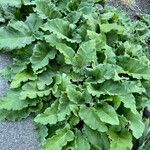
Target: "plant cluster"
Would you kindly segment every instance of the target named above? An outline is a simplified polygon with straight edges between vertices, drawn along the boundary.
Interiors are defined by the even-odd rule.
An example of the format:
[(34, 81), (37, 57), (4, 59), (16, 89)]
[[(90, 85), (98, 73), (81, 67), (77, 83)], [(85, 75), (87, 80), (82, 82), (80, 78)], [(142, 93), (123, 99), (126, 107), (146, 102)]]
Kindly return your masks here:
[(148, 56), (148, 48), (147, 43), (150, 39), (150, 17), (145, 15), (139, 15), (137, 21), (133, 21), (121, 11), (107, 6), (103, 11), (99, 9), (104, 1), (98, 0), (16, 0), (0, 0), (0, 20), (1, 24), (0, 31), (0, 50), (3, 52), (11, 52), (13, 59), (13, 63), (7, 68), (1, 72), (6, 80), (10, 82), (10, 89), (0, 101), (0, 120), (19, 120), (25, 118), (32, 113), (35, 115), (34, 121), (42, 144), (42, 150), (127, 150), (132, 148), (134, 139), (139, 139), (142, 135), (145, 127), (143, 121), (143, 110), (150, 105), (150, 70)]

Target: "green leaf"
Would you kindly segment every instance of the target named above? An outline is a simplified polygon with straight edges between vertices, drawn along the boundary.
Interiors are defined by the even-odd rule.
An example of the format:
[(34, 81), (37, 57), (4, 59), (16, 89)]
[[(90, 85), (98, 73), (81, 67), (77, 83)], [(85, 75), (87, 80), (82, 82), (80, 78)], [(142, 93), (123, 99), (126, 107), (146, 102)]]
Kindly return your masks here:
[(66, 18), (67, 18), (68, 21), (72, 23), (77, 23), (81, 17), (82, 15), (82, 13), (78, 11), (74, 11), (70, 13), (69, 13)]
[[(97, 29), (98, 24), (99, 22), (99, 18), (97, 14), (91, 13), (86, 12), (88, 13), (86, 13), (82, 12), (84, 13), (83, 17), (86, 21), (88, 31), (89, 30), (96, 31)], [(90, 9), (90, 7), (87, 7), (87, 9)]]
[(58, 121), (60, 121), (65, 120), (67, 116), (70, 116), (71, 112), (70, 104), (68, 98), (65, 94), (62, 94), (60, 97), (59, 101), (60, 103), (58, 107), (58, 111), (57, 115), (58, 117)]
[(28, 27), (25, 23), (21, 21), (16, 21), (18, 22), (14, 22), (10, 24), (9, 25), (9, 26), (5, 28), (0, 28), (0, 49), (3, 49), (8, 51), (21, 48), (26, 46), (27, 45), (31, 44), (35, 39), (33, 35), (30, 32)]
[(56, 81), (55, 85), (54, 85), (52, 90), (53, 94), (56, 94), (54, 95), (60, 97), (61, 94), (66, 91), (67, 87), (71, 84), (69, 76), (67, 76), (67, 75), (63, 73), (64, 74), (58, 75), (57, 75), (55, 79)]
[(79, 115), (83, 121), (84, 121), (86, 125), (90, 127), (91, 129), (96, 130), (100, 132), (105, 132), (107, 131), (107, 127), (100, 119), (100, 117), (99, 117), (97, 112), (96, 109), (95, 110), (92, 106), (91, 108), (86, 107), (82, 107), (81, 109), (80, 107)]
[(49, 69), (48, 69), (42, 73), (38, 76), (37, 82), (37, 86), (39, 90), (43, 90), (47, 87), (46, 86), (52, 85), (51, 84), (53, 81), (53, 77), (55, 76), (55, 72), (53, 72)]
[(121, 79), (120, 80), (122, 79), (118, 77), (118, 73), (122, 72), (122, 68), (118, 66), (106, 63), (107, 64), (98, 64), (97, 66), (93, 66), (93, 68), (92, 69), (88, 68), (85, 70), (87, 70), (86, 73), (88, 76), (87, 82), (88, 80), (88, 82), (97, 83), (101, 83), (105, 81), (106, 80), (111, 80), (109, 79), (117, 80)]
[(111, 64), (116, 64), (116, 54), (114, 52), (113, 48), (107, 45), (106, 44), (103, 48), (102, 46), (102, 51), (104, 49), (105, 60), (103, 61)]
[(131, 56), (131, 57), (135, 56), (136, 58), (138, 56), (140, 60), (140, 57), (142, 57), (146, 54), (143, 53), (142, 46), (138, 44), (133, 43), (128, 41), (127, 40), (124, 44), (125, 50), (125, 52)]
[(34, 3), (36, 4), (36, 8), (33, 10), (37, 12), (38, 15), (39, 13), (39, 16), (43, 19), (48, 19), (46, 18), (50, 19), (53, 19), (58, 18), (62, 16), (58, 9), (53, 3), (46, 0), (41, 0), (43, 1), (40, 0), (38, 0)]
[(21, 120), (28, 117), (29, 116), (31, 112), (28, 108), (23, 108), (25, 109), (13, 111), (9, 111), (4, 109), (1, 110), (0, 108), (0, 120), (4, 121), (3, 120), (15, 121), (18, 120), (16, 121)]
[(121, 95), (116, 97), (116, 99), (122, 102), (123, 102), (124, 106), (124, 107), (129, 108), (130, 108), (130, 109), (133, 113), (137, 113), (136, 106), (135, 98), (132, 94), (129, 94), (125, 95)]
[(41, 90), (41, 91), (37, 89), (37, 85), (36, 82), (29, 82), (25, 84), (22, 88), (22, 90), (20, 94), (20, 97), (22, 100), (28, 98), (33, 99), (37, 97), (41, 97), (48, 96), (50, 94), (51, 90), (51, 89), (48, 88), (48, 89)]
[(0, 6), (7, 6), (7, 5), (11, 6), (20, 7), (21, 5), (21, 0), (0, 0)]
[(66, 90), (67, 95), (69, 99), (69, 100), (77, 104), (77, 103), (81, 103), (81, 100), (84, 98), (82, 96), (84, 95), (79, 91), (76, 90), (76, 87), (72, 86), (68, 86)]
[(66, 7), (70, 0), (66, 0), (60, 1), (62, 0), (56, 0), (57, 2), (56, 1), (57, 5), (61, 11), (62, 12), (66, 14), (67, 8), (68, 7)]
[(47, 108), (44, 112), (43, 114), (40, 114), (35, 117), (34, 121), (37, 123), (44, 124), (42, 125), (51, 124), (56, 124), (58, 122), (57, 118), (57, 114), (58, 106), (59, 102), (57, 101), (56, 101), (50, 106), (52, 107)]
[(149, 68), (148, 64), (144, 64), (144, 63), (134, 58), (127, 57), (123, 56), (124, 57), (119, 57), (118, 60), (118, 65), (122, 67), (125, 71), (125, 73), (132, 76), (133, 78), (140, 79), (150, 80), (150, 75), (149, 77), (150, 71), (150, 66)]
[(78, 41), (71, 39), (70, 36), (72, 28), (69, 22), (64, 20), (65, 19), (61, 19), (57, 18), (56, 19), (50, 20), (46, 23), (43, 25), (42, 29), (45, 31), (49, 31), (54, 34), (57, 35), (58, 38), (60, 39), (64, 39), (72, 43), (78, 42)]
[(112, 140), (110, 144), (110, 150), (128, 150), (132, 148), (132, 138), (131, 134), (127, 131), (124, 132), (119, 134), (112, 131), (110, 131), (109, 134), (110, 139)]
[(127, 110), (128, 111), (125, 111), (124, 115), (127, 119), (128, 120), (130, 125), (130, 129), (132, 130), (133, 134), (133, 136), (137, 139), (141, 137), (144, 131), (145, 127), (143, 122), (142, 121), (142, 116), (141, 118), (140, 114), (136, 113), (137, 114), (133, 114), (131, 111)]
[(96, 131), (91, 129), (87, 126), (84, 126), (84, 132), (88, 140), (93, 146), (94, 148), (95, 146), (96, 150), (110, 150), (109, 145), (109, 141), (107, 135), (104, 133), (100, 133)]
[(94, 96), (100, 97), (98, 96), (102, 95), (113, 95), (111, 96), (116, 95), (124, 95), (128, 93), (127, 89), (126, 88), (122, 83), (118, 82), (114, 82), (110, 80), (108, 81), (103, 82), (105, 83), (99, 84), (87, 84), (87, 88), (88, 92)]
[(114, 12), (107, 12), (101, 15), (101, 17), (102, 20), (109, 20), (109, 19), (113, 18), (114, 14)]
[[(28, 26), (31, 32), (32, 31), (33, 32), (38, 31), (38, 29), (42, 26), (43, 22), (43, 21), (37, 14), (33, 13), (31, 13), (27, 18), (25, 22)], [(41, 34), (42, 36), (42, 33)]]
[(123, 26), (119, 25), (116, 23), (113, 23), (109, 24), (100, 24), (100, 30), (105, 33), (107, 33), (113, 30), (117, 31), (118, 34), (122, 34), (122, 33), (125, 29)]
[(119, 125), (119, 121), (118, 116), (114, 108), (110, 105), (106, 103), (103, 103), (102, 107), (100, 107), (97, 109), (97, 113), (102, 122), (103, 122), (113, 125)]
[(13, 72), (15, 74), (22, 72), (26, 69), (27, 69), (27, 66), (28, 62), (26, 58), (26, 61), (23, 61), (22, 59), (22, 61), (18, 59), (14, 59), (13, 62), (13, 64), (11, 66), (11, 72)]
[(88, 63), (95, 62), (96, 58), (96, 45), (95, 40), (91, 40), (89, 41), (88, 41), (84, 43), (81, 44), (79, 49), (78, 49), (77, 53), (74, 58), (73, 61), (73, 65), (77, 68), (81, 69), (87, 66), (88, 65), (90, 64)]
[(82, 0), (70, 0), (67, 6), (68, 10), (71, 11), (77, 11), (78, 8), (80, 3), (81, 3)]
[(43, 146), (45, 144), (46, 138), (48, 135), (48, 128), (46, 126), (39, 124), (35, 124), (35, 128), (37, 132), (37, 134), (39, 139)]
[(146, 90), (146, 92), (145, 93), (148, 98), (150, 98), (150, 82), (148, 81), (146, 82), (144, 82), (142, 83), (144, 87)]
[(64, 147), (63, 146), (67, 145), (68, 142), (73, 141), (74, 137), (74, 133), (70, 130), (66, 128), (60, 130), (58, 130), (55, 135), (50, 138), (47, 139), (46, 143), (42, 148), (42, 150), (60, 150)]
[(70, 126), (76, 126), (80, 121), (79, 117), (76, 116), (78, 115), (74, 115), (74, 114), (70, 116), (69, 121)]
[(74, 145), (74, 150), (90, 150), (90, 145), (88, 141), (84, 135), (79, 131), (77, 131), (76, 134)]
[(74, 50), (70, 47), (68, 46), (59, 39), (54, 35), (47, 35), (46, 37), (45, 35), (45, 40), (53, 47), (55, 47), (58, 51), (64, 55), (66, 63), (68, 64), (72, 64), (72, 58), (73, 58), (75, 54)]
[(10, 50), (23, 48), (24, 47), (27, 45), (31, 44), (34, 40), (35, 42), (35, 37), (40, 38), (41, 38), (42, 34), (42, 33), (37, 31), (42, 24), (42, 20), (37, 16), (39, 15), (34, 14), (30, 14), (27, 18), (25, 22), (21, 21), (13, 21), (9, 23), (7, 27), (3, 28), (0, 28), (0, 49)]
[(6, 114), (8, 113), (7, 110), (1, 109), (0, 110), (0, 121), (4, 121), (6, 118)]
[(36, 45), (35, 46), (33, 50), (33, 54), (31, 58), (30, 57), (31, 64), (32, 62), (32, 67), (34, 72), (39, 71), (37, 70), (41, 69), (49, 64), (49, 60), (52, 59), (54, 59), (56, 54), (57, 53), (55, 49), (49, 46), (48, 44), (44, 43), (39, 43)]
[(37, 78), (36, 75), (33, 74), (33, 73), (25, 71), (23, 71), (21, 72), (16, 74), (13, 79), (10, 86), (12, 88), (16, 88), (20, 87), (22, 82), (25, 82), (29, 80), (35, 80)]
[(28, 106), (28, 102), (25, 100), (21, 100), (19, 97), (20, 91), (16, 90), (9, 90), (5, 96), (4, 96), (0, 102), (0, 109), (13, 110), (20, 110)]
[(52, 107), (47, 108), (44, 112), (44, 113), (37, 115), (35, 119), (33, 120), (36, 122), (44, 125), (49, 124), (56, 124), (58, 122), (62, 121), (66, 119), (66, 116), (70, 114), (70, 110), (68, 102), (66, 97), (64, 96), (63, 96), (58, 100), (60, 101), (56, 101), (50, 106)]
[(129, 93), (137, 93), (142, 94), (146, 92), (145, 88), (143, 86), (140, 81), (123, 81), (123, 84), (126, 88)]

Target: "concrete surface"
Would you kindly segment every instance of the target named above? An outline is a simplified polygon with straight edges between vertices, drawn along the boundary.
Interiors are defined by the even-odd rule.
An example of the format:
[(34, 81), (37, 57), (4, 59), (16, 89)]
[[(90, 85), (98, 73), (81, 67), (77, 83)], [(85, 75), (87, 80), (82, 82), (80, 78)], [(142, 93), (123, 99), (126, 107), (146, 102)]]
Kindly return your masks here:
[[(39, 150), (40, 148), (39, 144), (36, 138), (36, 134), (33, 127), (32, 122), (32, 117), (30, 117), (28, 118), (18, 122), (10, 122), (6, 121), (0, 122), (0, 150)], [(124, 6), (122, 6), (123, 9), (128, 12), (131, 16), (135, 14), (137, 12), (143, 12), (150, 13), (150, 3), (148, 3), (148, 0), (141, 0), (137, 0), (138, 9), (133, 10), (128, 8)], [(11, 62), (10, 59), (9, 55), (4, 54), (0, 53), (0, 69), (4, 68), (5, 67)], [(7, 83), (0, 77), (0, 96), (2, 96), (6, 91), (9, 87)], [(113, 5), (118, 6), (118, 3), (114, 2), (114, 0), (110, 0), (112, 6)], [(142, 3), (140, 2), (142, 1)]]

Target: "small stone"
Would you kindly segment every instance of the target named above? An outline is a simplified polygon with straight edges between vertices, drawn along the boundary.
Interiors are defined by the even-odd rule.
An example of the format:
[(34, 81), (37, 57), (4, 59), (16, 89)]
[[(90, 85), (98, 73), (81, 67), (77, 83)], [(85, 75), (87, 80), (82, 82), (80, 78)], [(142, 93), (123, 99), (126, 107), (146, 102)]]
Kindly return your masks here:
[(104, 13), (104, 9), (102, 5), (98, 4), (95, 5), (95, 6), (99, 12), (100, 14)]
[(144, 116), (148, 118), (150, 118), (150, 109), (146, 108), (144, 111)]

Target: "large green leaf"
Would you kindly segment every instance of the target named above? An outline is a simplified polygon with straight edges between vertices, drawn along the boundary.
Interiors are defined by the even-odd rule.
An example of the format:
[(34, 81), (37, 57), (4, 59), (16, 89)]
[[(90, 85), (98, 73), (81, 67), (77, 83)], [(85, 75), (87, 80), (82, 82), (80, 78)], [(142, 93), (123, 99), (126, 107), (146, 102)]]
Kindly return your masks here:
[(124, 107), (129, 108), (130, 108), (130, 109), (133, 113), (137, 113), (136, 106), (135, 97), (131, 94), (127, 94), (129, 95), (124, 95), (116, 96), (116, 99), (122, 101), (124, 105)]
[(132, 138), (131, 134), (127, 131), (124, 132), (119, 134), (120, 133), (116, 133), (112, 131), (110, 131), (109, 134), (110, 139), (112, 140), (110, 144), (110, 150), (128, 150), (132, 148)]
[(43, 22), (43, 21), (37, 14), (33, 13), (31, 13), (27, 18), (25, 22), (28, 26), (30, 30), (30, 31), (35, 32), (35, 36), (37, 34), (41, 34), (42, 37), (43, 33), (39, 32), (37, 32), (40, 27), (42, 26)]
[(82, 93), (76, 89), (78, 87), (71, 85), (69, 85), (66, 90), (67, 95), (70, 101), (71, 101), (77, 104), (77, 103), (81, 103), (83, 99), (83, 93)]
[(31, 112), (28, 108), (23, 108), (25, 109), (13, 111), (9, 111), (4, 109), (1, 110), (0, 108), (0, 120), (6, 120), (6, 119), (10, 121), (14, 121), (23, 119), (28, 117)]
[(57, 131), (55, 135), (48, 139), (47, 140), (45, 144), (42, 148), (42, 150), (60, 150), (64, 147), (62, 146), (68, 145), (66, 144), (74, 139), (74, 133), (70, 130), (66, 128), (65, 128), (63, 129), (62, 129), (58, 131)]
[(146, 92), (145, 88), (143, 86), (140, 81), (134, 80), (136, 81), (130, 81), (126, 80), (128, 81), (123, 81), (123, 84), (126, 88), (129, 94), (130, 93), (137, 93), (142, 94)]
[(30, 14), (27, 18), (25, 22), (21, 21), (13, 21), (9, 23), (7, 27), (3, 28), (0, 28), (0, 49), (11, 50), (18, 49), (30, 44), (34, 41), (35, 41), (35, 37), (40, 38), (41, 38), (42, 34), (41, 32), (37, 32), (39, 28), (42, 24), (42, 20), (35, 14)]
[(10, 86), (12, 88), (16, 88), (20, 87), (22, 82), (25, 82), (29, 80), (35, 80), (37, 78), (36, 75), (33, 74), (33, 73), (25, 71), (23, 71), (21, 72), (16, 74), (13, 79)]
[(40, 114), (35, 117), (34, 121), (38, 123), (43, 124), (45, 125), (49, 123), (50, 124), (54, 124), (59, 121), (57, 119), (57, 114), (58, 106), (59, 102), (57, 101), (56, 101), (50, 106), (52, 107), (47, 108), (44, 112), (43, 114)]
[(80, 4), (82, 0), (70, 0), (70, 1), (67, 6), (68, 10), (72, 11), (76, 11), (78, 9), (79, 5)]
[(95, 108), (82, 107), (81, 109), (80, 107), (79, 115), (83, 121), (84, 121), (86, 125), (90, 127), (90, 128), (94, 130), (98, 130), (100, 132), (106, 132), (107, 130), (107, 126), (101, 121), (99, 116)]
[(126, 29), (124, 27), (115, 23), (111, 23), (113, 24), (100, 24), (100, 28), (102, 32), (107, 33), (111, 31), (112, 30), (118, 31), (116, 32), (119, 34), (120, 34)]
[(75, 54), (74, 50), (70, 47), (68, 46), (59, 39), (55, 36), (57, 35), (47, 35), (46, 37), (45, 35), (45, 40), (53, 47), (55, 47), (58, 51), (64, 55), (66, 63), (69, 64), (73, 63), (72, 62), (72, 58), (73, 58)]
[(149, 82), (144, 82), (142, 83), (144, 87), (146, 90), (146, 92), (145, 93), (148, 98), (150, 98), (150, 82), (148, 81)]
[(127, 57), (123, 56), (124, 57), (119, 57), (118, 60), (118, 65), (119, 65), (124, 69), (126, 74), (128, 74), (137, 79), (144, 79), (149, 80), (150, 78), (149, 73), (150, 75), (150, 66), (149, 68), (148, 64), (144, 64), (144, 63), (134, 58)]
[(7, 5), (11, 6), (20, 7), (21, 5), (21, 0), (0, 0), (0, 6), (7, 6)]
[(88, 140), (93, 146), (94, 148), (95, 146), (96, 150), (110, 150), (109, 141), (107, 135), (104, 133), (100, 133), (97, 131), (91, 129), (87, 126), (84, 127), (84, 132)]
[(108, 123), (112, 125), (119, 125), (119, 120), (116, 112), (114, 108), (110, 105), (106, 103), (103, 103), (103, 106), (98, 108), (97, 111), (97, 113), (102, 122)]
[(42, 90), (38, 90), (37, 87), (37, 86), (36, 82), (30, 82), (26, 83), (22, 88), (22, 92), (21, 90), (20, 97), (22, 99), (24, 99), (28, 98), (33, 99), (37, 97), (41, 97), (48, 96), (50, 94), (51, 90), (50, 88)]
[(35, 128), (37, 132), (37, 134), (39, 139), (43, 146), (45, 144), (46, 138), (48, 135), (48, 128), (46, 126), (39, 124), (35, 124)]
[(60, 97), (61, 94), (65, 92), (66, 94), (66, 90), (70, 84), (71, 84), (70, 79), (66, 74), (60, 74), (62, 75), (57, 75), (55, 79), (56, 81), (54, 85), (52, 91), (54, 95), (55, 93), (55, 96)]
[(82, 44), (81, 45), (77, 52), (77, 53), (74, 58), (73, 61), (73, 65), (77, 68), (81, 69), (85, 67), (91, 63), (91, 62), (95, 62), (96, 60), (96, 45), (95, 40), (92, 40), (88, 41)]
[(21, 100), (19, 97), (20, 91), (16, 90), (9, 90), (5, 96), (4, 96), (0, 102), (0, 109), (13, 110), (20, 110), (28, 106), (28, 102), (25, 100)]
[(138, 139), (139, 138), (141, 137), (145, 127), (143, 121), (142, 123), (142, 119), (140, 115), (141, 114), (135, 113), (137, 114), (133, 114), (131, 111), (127, 110), (128, 111), (125, 111), (124, 115), (127, 119), (129, 122), (130, 126), (129, 126), (133, 133), (133, 136)]
[(37, 82), (37, 86), (39, 90), (43, 90), (47, 87), (45, 86), (49, 86), (53, 81), (53, 77), (55, 76), (55, 72), (54, 72), (49, 69), (48, 69), (42, 73), (38, 76)]
[(0, 28), (0, 49), (8, 50), (12, 50), (21, 48), (26, 46), (27, 45), (31, 44), (35, 39), (33, 35), (30, 32), (27, 26), (21, 21), (16, 21), (18, 22), (14, 22), (9, 25), (9, 27), (5, 28)]
[(87, 86), (88, 92), (94, 96), (100, 97), (98, 96), (102, 95), (124, 95), (128, 93), (128, 92), (125, 86), (123, 86), (123, 84), (119, 82), (114, 82), (110, 80), (108, 81), (103, 82), (105, 83), (99, 84), (88, 84)]
[[(51, 106), (52, 107), (47, 108), (44, 112), (45, 113), (40, 114), (37, 116), (36, 117), (34, 120), (36, 122), (44, 125), (49, 124), (55, 124), (60, 121), (62, 121), (66, 119), (66, 116), (70, 114), (70, 110), (68, 102), (66, 97), (64, 96), (62, 96), (59, 101), (55, 101)], [(60, 101), (60, 105), (59, 103)]]
[(70, 38), (71, 34), (70, 36), (72, 28), (69, 22), (63, 19), (56, 18), (56, 19), (49, 20), (48, 22), (43, 25), (42, 29), (45, 31), (49, 31), (54, 34), (56, 34), (59, 39), (64, 39), (70, 42), (77, 42), (77, 41)]
[(79, 131), (77, 131), (74, 144), (74, 150), (90, 150), (90, 145), (88, 141), (84, 135)]
[(87, 70), (88, 80), (86, 81), (96, 83), (101, 83), (105, 81), (105, 80), (109, 80), (111, 79), (116, 80), (120, 80), (122, 79), (118, 77), (118, 73), (122, 72), (122, 68), (118, 66), (110, 64), (106, 64), (108, 63), (104, 64), (100, 64), (96, 66), (95, 65), (92, 69), (88, 68)]
[(32, 62), (32, 67), (34, 71), (35, 72), (40, 69), (41, 69), (47, 65), (49, 64), (49, 60), (52, 59), (54, 59), (56, 54), (56, 50), (48, 45), (49, 44), (43, 43), (39, 43), (36, 45), (35, 46), (33, 50), (33, 54), (31, 58), (30, 57), (31, 64)]
[(36, 4), (36, 8), (34, 9), (39, 15), (42, 19), (47, 19), (45, 18), (51, 19), (58, 18), (62, 16), (58, 9), (53, 3), (48, 1), (49, 0), (44, 0), (40, 1), (42, 0), (38, 0), (34, 3)]
[(82, 13), (78, 11), (74, 11), (70, 13), (69, 13), (66, 18), (67, 18), (69, 22), (73, 23), (77, 23), (81, 17)]

